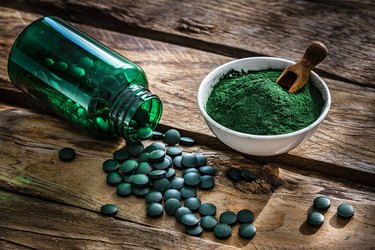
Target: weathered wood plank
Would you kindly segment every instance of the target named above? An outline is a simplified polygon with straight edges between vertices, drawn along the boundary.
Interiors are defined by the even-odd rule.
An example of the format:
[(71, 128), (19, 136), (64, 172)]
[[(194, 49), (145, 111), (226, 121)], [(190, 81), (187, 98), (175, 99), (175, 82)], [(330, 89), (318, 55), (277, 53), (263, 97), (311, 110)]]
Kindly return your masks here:
[[(105, 174), (101, 168), (101, 162), (111, 156), (111, 152), (122, 145), (121, 141), (97, 142), (71, 129), (70, 125), (61, 123), (60, 119), (18, 108), (2, 105), (0, 109), (0, 168), (0, 189), (17, 192), (67, 204), (97, 213), (103, 203), (116, 203), (119, 207), (117, 219), (126, 221), (122, 223), (111, 219), (105, 221), (93, 213), (58, 205), (29, 201), (33, 204), (17, 205), (25, 202), (3, 197), (0, 201), (2, 211), (8, 210), (6, 219), (0, 220), (0, 229), (5, 228), (8, 232), (5, 238), (27, 246), (38, 248), (30, 239), (34, 238), (51, 242), (51, 237), (61, 240), (61, 244), (76, 244), (80, 246), (92, 240), (92, 244), (104, 238), (108, 247), (125, 244), (136, 244), (136, 246), (150, 246), (149, 237), (163, 245), (167, 239), (174, 239), (168, 243), (170, 247), (180, 246), (209, 248), (216, 247), (215, 242), (238, 247), (275, 248), (282, 246), (288, 248), (308, 247), (313, 248), (332, 246), (369, 249), (375, 245), (371, 240), (375, 230), (375, 194), (374, 188), (353, 183), (336, 181), (314, 173), (279, 164), (270, 164), (262, 165), (246, 159), (241, 155), (225, 149), (218, 150), (202, 144), (192, 147), (185, 147), (186, 152), (203, 152), (208, 155), (210, 164), (216, 167), (218, 173), (215, 178), (216, 186), (212, 191), (199, 192), (199, 196), (203, 202), (212, 202), (218, 206), (218, 214), (228, 209), (235, 211), (246, 208), (253, 210), (256, 215), (255, 225), (258, 229), (257, 235), (252, 241), (240, 239), (237, 235), (238, 225), (234, 226), (232, 237), (225, 241), (215, 239), (211, 233), (204, 233), (202, 237), (204, 241), (184, 235), (183, 228), (170, 216), (165, 215), (160, 219), (150, 219), (145, 216), (145, 203), (142, 199), (134, 197), (124, 198), (116, 196), (114, 188), (105, 184)], [(332, 208), (325, 214), (326, 222), (318, 231), (314, 230), (304, 222), (313, 200), (318, 194), (329, 195), (332, 200)], [(225, 176), (225, 170), (230, 166), (245, 167), (257, 173), (258, 178), (256, 182), (232, 184)], [(348, 222), (337, 219), (335, 212), (339, 203), (350, 202), (356, 209), (356, 216)], [(77, 158), (68, 164), (58, 160), (57, 153), (60, 147), (73, 146), (77, 152)], [(125, 234), (130, 236), (113, 240), (101, 231), (116, 232), (114, 237)], [(145, 235), (144, 239), (135, 240), (141, 234)], [(99, 233), (91, 235), (91, 230), (95, 230)], [(24, 236), (17, 240), (19, 233)], [(12, 215), (17, 218), (8, 218)]]
[[(252, 158), (264, 162), (281, 162), (316, 171), (373, 185), (375, 170), (375, 146), (373, 142), (375, 138), (375, 114), (373, 110), (375, 103), (375, 90), (371, 88), (361, 87), (337, 81), (326, 79), (330, 87), (333, 101), (331, 110), (327, 118), (311, 140), (287, 154), (270, 158)], [(86, 26), (78, 26), (86, 32), (142, 66), (148, 75), (152, 92), (158, 94), (164, 102), (164, 113), (161, 123), (187, 131), (210, 135), (212, 134), (201, 117), (195, 102), (197, 90), (200, 82), (208, 72), (219, 65), (232, 59), (227, 57), (177, 46), (93, 28)], [(6, 69), (6, 60), (10, 47), (18, 33), (30, 22), (39, 16), (4, 8), (0, 8), (3, 14), (0, 18), (0, 33), (4, 33), (4, 43), (0, 45), (0, 54), (1, 100), (13, 104), (31, 107), (35, 107), (35, 102), (15, 89), (8, 79)], [(362, 172), (366, 172), (365, 176)]]
[(322, 74), (339, 79), (345, 78), (350, 81), (375, 87), (375, 76), (372, 69), (375, 52), (374, 39), (375, 41), (375, 4), (371, 1), (310, 1), (304, 0), (292, 1), (288, 0), (278, 1), (248, 1), (244, 0), (234, 1), (169, 1), (165, 0), (139, 1), (128, 1), (104, 0), (88, 1), (40, 0), (36, 1), (22, 0), (6, 0), (1, 5), (34, 12), (45, 15), (57, 15), (68, 20), (131, 34), (205, 50), (233, 57), (245, 57), (259, 54), (286, 58), (293, 60), (299, 59), (309, 43), (313, 40), (319, 40), (326, 44), (329, 50), (329, 58), (319, 66)]
[(162, 230), (126, 221), (116, 218), (108, 218), (96, 213), (75, 207), (24, 196), (18, 194), (0, 191), (0, 206), (2, 213), (0, 224), (0, 240), (2, 239), (15, 244), (16, 248), (23, 246), (34, 249), (145, 249), (177, 249), (220, 248), (222, 244), (200, 239), (201, 238), (192, 237), (168, 230)]

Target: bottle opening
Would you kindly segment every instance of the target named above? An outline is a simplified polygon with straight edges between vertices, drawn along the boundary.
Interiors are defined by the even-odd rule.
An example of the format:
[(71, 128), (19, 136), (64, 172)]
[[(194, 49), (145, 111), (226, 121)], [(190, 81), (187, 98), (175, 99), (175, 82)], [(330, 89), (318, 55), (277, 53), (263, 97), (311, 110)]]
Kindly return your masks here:
[(149, 139), (152, 135), (153, 130), (155, 129), (160, 120), (162, 112), (162, 104), (159, 98), (148, 91), (141, 85), (134, 84), (125, 89), (116, 99), (113, 105), (111, 117), (113, 117), (114, 125), (114, 130), (116, 134), (130, 141), (139, 141)]
[(138, 141), (147, 139), (151, 138), (153, 130), (155, 129), (161, 117), (161, 103), (159, 99), (155, 98), (150, 99), (145, 101), (137, 110), (131, 119), (127, 128), (127, 132), (126, 133), (130, 141)]

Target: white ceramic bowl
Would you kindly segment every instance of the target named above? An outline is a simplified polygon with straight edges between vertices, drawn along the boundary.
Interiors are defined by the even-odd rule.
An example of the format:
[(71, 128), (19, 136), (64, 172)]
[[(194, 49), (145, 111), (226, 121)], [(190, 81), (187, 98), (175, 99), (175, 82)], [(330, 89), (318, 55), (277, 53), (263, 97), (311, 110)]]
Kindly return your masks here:
[(206, 112), (206, 106), (207, 100), (211, 93), (214, 86), (219, 81), (220, 77), (224, 75), (233, 69), (238, 71), (242, 70), (247, 71), (251, 70), (254, 71), (272, 69), (284, 70), (288, 66), (295, 62), (279, 58), (269, 57), (252, 57), (232, 61), (220, 66), (209, 73), (203, 80), (200, 85), (198, 92), (198, 104), (200, 111), (204, 117), (207, 124), (214, 134), (224, 143), (230, 147), (242, 153), (259, 156), (269, 156), (281, 154), (287, 152), (296, 147), (303, 142), (309, 139), (326, 116), (329, 110), (331, 102), (330, 92), (326, 84), (316, 73), (312, 72), (310, 77), (314, 85), (320, 90), (325, 101), (322, 111), (319, 117), (315, 122), (300, 130), (291, 133), (278, 135), (255, 135), (238, 132), (227, 128), (214, 121)]

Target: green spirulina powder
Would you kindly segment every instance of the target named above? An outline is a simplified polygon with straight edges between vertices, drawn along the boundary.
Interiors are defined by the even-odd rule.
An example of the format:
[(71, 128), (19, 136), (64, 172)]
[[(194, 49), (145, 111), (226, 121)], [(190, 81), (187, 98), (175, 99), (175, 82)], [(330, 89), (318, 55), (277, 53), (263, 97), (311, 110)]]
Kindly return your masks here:
[(258, 135), (272, 135), (289, 133), (303, 128), (314, 122), (320, 115), (324, 102), (321, 92), (309, 81), (307, 85), (297, 93), (291, 94), (276, 83), (276, 80), (283, 71), (275, 70), (267, 70), (263, 71), (256, 71), (245, 73), (244, 72), (232, 71), (220, 79), (219, 83), (215, 85), (214, 89), (208, 99), (206, 106), (207, 113), (217, 122), (222, 125), (233, 130), (240, 132)]

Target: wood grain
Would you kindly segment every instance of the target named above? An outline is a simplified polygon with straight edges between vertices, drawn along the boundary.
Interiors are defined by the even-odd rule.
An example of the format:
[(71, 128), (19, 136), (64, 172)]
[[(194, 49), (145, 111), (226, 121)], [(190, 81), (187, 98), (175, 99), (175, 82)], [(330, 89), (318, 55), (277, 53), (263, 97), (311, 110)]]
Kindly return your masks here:
[[(375, 146), (373, 142), (375, 138), (375, 114), (373, 110), (375, 103), (375, 92), (373, 88), (362, 87), (338, 81), (325, 79), (330, 87), (332, 98), (332, 106), (328, 116), (311, 140), (288, 153), (280, 156), (264, 158), (255, 157), (251, 158), (264, 163), (271, 162), (279, 162), (324, 173), (330, 175), (372, 185), (374, 185), (375, 171)], [(203, 77), (214, 68), (225, 62), (232, 60), (231, 58), (191, 49), (99, 29), (81, 25), (80, 28), (100, 41), (139, 64), (144, 68), (148, 76), (152, 92), (160, 96), (164, 106), (164, 113), (161, 123), (169, 127), (175, 127), (184, 131), (213, 136), (203, 120), (196, 105), (196, 95), (199, 84)], [(30, 22), (38, 17), (37, 15), (16, 11), (12, 9), (0, 8), (3, 14), (0, 18), (0, 32), (4, 34), (4, 43), (0, 45), (0, 73), (2, 84), (0, 88), (2, 93), (0, 97), (2, 101), (28, 107), (37, 108), (30, 98), (16, 90), (7, 77), (6, 66), (6, 60), (10, 47), (18, 33)], [(209, 140), (205, 135), (201, 141)], [(220, 148), (224, 145), (216, 142)]]
[(232, 57), (244, 57), (258, 55), (264, 55), (280, 57), (296, 61), (301, 58), (306, 47), (311, 41), (319, 40), (328, 46), (329, 54), (328, 59), (319, 66), (319, 73), (334, 79), (343, 80), (371, 86), (375, 86), (375, 76), (373, 72), (373, 59), (375, 55), (375, 46), (373, 42), (375, 38), (375, 6), (373, 1), (310, 1), (304, 0), (292, 1), (288, 0), (276, 1), (227, 1), (223, 0), (215, 1), (173, 1), (163, 0), (141, 1), (131, 1), (101, 0), (91, 1), (39, 0), (35, 1), (23, 0), (4, 0), (1, 5), (34, 12), (44, 15), (57, 15), (65, 19), (94, 26), (153, 39), (208, 51)]
[[(43, 200), (8, 192), (0, 191), (0, 207), (2, 211), (2, 219), (0, 223), (0, 239), (4, 240), (8, 243), (13, 243), (17, 246), (24, 246), (34, 249), (146, 249), (191, 249), (204, 248), (206, 249), (210, 247), (219, 248), (223, 246), (222, 244), (205, 240), (195, 237), (190, 237), (186, 235), (168, 230), (162, 230), (115, 218), (102, 216), (97, 213), (83, 209), (54, 202), (50, 202)], [(3, 245), (0, 240), (0, 247)]]
[[(120, 141), (97, 142), (71, 129), (70, 125), (63, 123), (57, 118), (6, 105), (0, 105), (0, 154), (1, 160), (0, 189), (10, 191), (0, 194), (1, 217), (0, 224), (0, 239), (35, 248), (48, 247), (54, 242), (63, 246), (90, 246), (94, 248), (119, 247), (129, 247), (184, 248), (215, 248), (223, 244), (229, 246), (265, 249), (283, 247), (287, 248), (352, 247), (360, 246), (364, 249), (370, 249), (375, 246), (371, 240), (375, 230), (375, 209), (374, 188), (353, 183), (336, 181), (323, 176), (280, 164), (259, 164), (229, 150), (217, 150), (205, 145), (184, 148), (186, 152), (203, 152), (208, 155), (210, 164), (216, 167), (218, 173), (215, 177), (216, 186), (213, 190), (199, 193), (200, 199), (204, 202), (212, 202), (218, 207), (218, 214), (228, 209), (236, 212), (245, 208), (253, 210), (256, 216), (255, 224), (258, 230), (255, 238), (250, 241), (237, 237), (238, 224), (233, 229), (233, 236), (227, 240), (218, 240), (209, 232), (203, 234), (201, 239), (185, 235), (182, 228), (173, 217), (165, 215), (159, 219), (150, 219), (145, 216), (145, 203), (142, 199), (134, 197), (125, 198), (116, 196), (114, 188), (105, 184), (105, 174), (101, 168), (101, 164), (116, 149), (124, 144)], [(328, 195), (332, 200), (332, 207), (325, 214), (326, 222), (318, 231), (305, 224), (306, 215), (311, 209), (312, 200), (318, 195)], [(225, 177), (225, 171), (229, 166), (244, 167), (256, 172), (258, 179), (250, 184), (242, 182), (234, 184)], [(335, 216), (337, 205), (347, 201), (356, 208), (356, 216), (349, 221), (342, 221)], [(105, 203), (114, 203), (118, 205), (119, 212), (115, 219), (97, 216), (100, 206)], [(67, 146), (75, 148), (77, 152), (77, 158), (69, 163), (59, 161), (57, 155), (59, 148)], [(58, 202), (58, 204), (15, 195), (14, 192), (50, 201)]]

